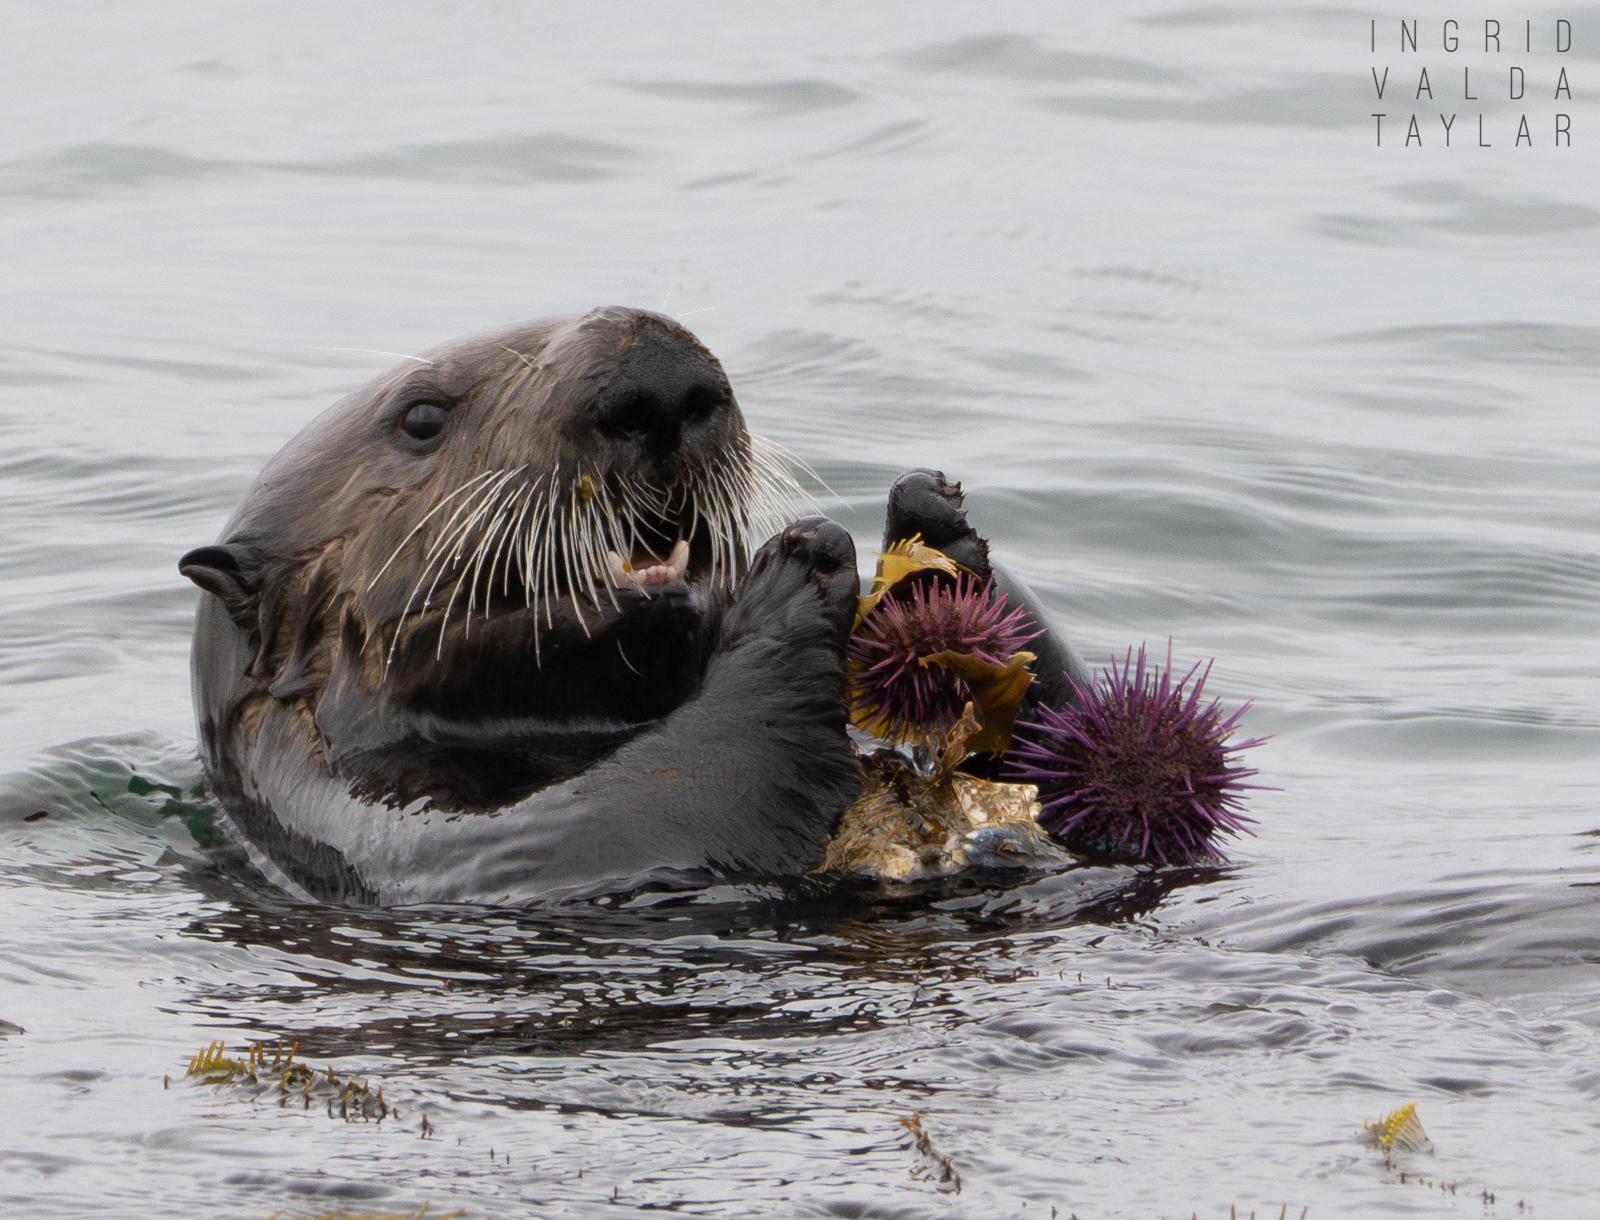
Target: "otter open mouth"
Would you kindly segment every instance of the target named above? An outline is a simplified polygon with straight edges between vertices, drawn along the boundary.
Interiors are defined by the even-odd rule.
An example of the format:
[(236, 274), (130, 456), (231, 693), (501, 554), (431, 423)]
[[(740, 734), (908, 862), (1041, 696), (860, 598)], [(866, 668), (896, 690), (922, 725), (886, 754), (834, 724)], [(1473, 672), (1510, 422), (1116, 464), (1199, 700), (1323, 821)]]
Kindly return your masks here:
[(659, 558), (650, 549), (636, 544), (629, 559), (625, 560), (613, 549), (606, 552), (607, 573), (613, 586), (647, 592), (651, 589), (685, 583), (690, 562), (690, 547), (687, 540), (678, 540), (665, 560)]
[[(436, 617), (437, 653), (453, 620), (468, 635), (474, 615), (485, 621), (520, 612), (530, 615), (536, 656), (541, 636), (565, 617), (587, 636), (598, 621), (629, 614), (639, 603), (700, 588), (732, 591), (754, 546), (781, 527), (808, 498), (789, 471), (789, 461), (757, 438), (748, 438), (717, 461), (661, 487), (624, 473), (535, 473), (528, 467), (483, 471), (442, 497), (397, 544), (368, 587), (370, 591), (391, 568), (410, 576), (399, 621)], [(405, 566), (396, 562), (414, 541), (421, 547), (420, 563)], [(391, 660), (403, 632), (397, 629), (390, 646)]]

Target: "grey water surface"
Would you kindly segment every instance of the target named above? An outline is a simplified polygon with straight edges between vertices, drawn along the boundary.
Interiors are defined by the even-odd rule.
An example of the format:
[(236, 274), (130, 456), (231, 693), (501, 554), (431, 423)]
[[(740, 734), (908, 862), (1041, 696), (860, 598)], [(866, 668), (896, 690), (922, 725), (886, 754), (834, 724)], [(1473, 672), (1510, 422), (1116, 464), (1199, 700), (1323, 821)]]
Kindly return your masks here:
[[(343, 1209), (493, 1217), (622, 1215), (921, 1217), (1596, 1216), (1600, 1107), (1600, 278), (1600, 8), (1504, 12), (1507, 31), (1533, 21), (1532, 52), (1438, 51), (1440, 14), (1316, 4), (578, 3), (4, 5), (0, 195), (0, 1213), (8, 1217), (302, 1217)], [(214, 536), (264, 460), (324, 406), (409, 353), (455, 335), (612, 302), (673, 312), (723, 358), (750, 423), (812, 464), (869, 564), (886, 486), (906, 466), (934, 465), (965, 482), (973, 515), (1096, 666), (1144, 641), (1183, 664), (1216, 657), (1209, 688), (1246, 714), (1264, 784), (1232, 869), (1163, 874), (1089, 869), (1015, 888), (961, 886), (815, 910), (730, 891), (625, 911), (369, 913), (304, 905), (222, 870), (193, 748), (186, 647), (195, 598), (174, 559)], [(381, 1086), (398, 1113), (364, 1122), (184, 1079), (196, 1050), (286, 1038), (306, 1061)], [(1412, 1101), (1434, 1147), (1391, 1164), (1361, 1142), (1362, 1124)], [(1420, 52), (1369, 51), (1369, 19), (1392, 45), (1400, 18), (1424, 18)], [(1454, 97), (1463, 62), (1486, 82), (1478, 102)], [(1430, 65), (1440, 102), (1413, 99), (1417, 64)], [(1527, 100), (1507, 99), (1506, 64), (1526, 67)], [(1573, 146), (1551, 146), (1555, 111), (1572, 114)], [(1555, 17), (1573, 21), (1574, 49), (1551, 49)], [(1420, 109), (1424, 146), (1397, 143)], [(1445, 149), (1438, 110), (1462, 112)], [(1368, 73), (1393, 68), (1382, 106)], [(1574, 100), (1551, 100), (1564, 65)]]

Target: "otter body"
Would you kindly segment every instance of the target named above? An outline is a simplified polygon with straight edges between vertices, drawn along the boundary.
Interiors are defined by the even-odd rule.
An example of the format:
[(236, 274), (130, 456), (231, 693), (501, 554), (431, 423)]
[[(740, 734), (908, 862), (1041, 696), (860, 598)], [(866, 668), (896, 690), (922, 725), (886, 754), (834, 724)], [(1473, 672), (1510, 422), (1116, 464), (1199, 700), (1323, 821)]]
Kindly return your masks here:
[[(376, 379), (312, 422), (267, 464), (217, 543), (185, 554), (179, 570), (207, 592), (198, 612), (191, 666), (202, 759), (212, 789), (241, 833), (292, 882), (317, 899), (361, 904), (458, 903), (524, 905), (641, 887), (798, 876), (820, 865), (841, 814), (861, 793), (862, 771), (846, 727), (845, 648), (859, 593), (853, 542), (841, 526), (817, 517), (785, 525), (795, 485), (745, 426), (721, 364), (679, 324), (658, 314), (614, 307), (442, 346)], [(959, 489), (934, 471), (910, 471), (891, 491), (887, 542), (919, 532), (1046, 620), (1026, 590), (989, 562), (986, 543), (966, 525)], [(1043, 663), (1030, 698), (1061, 706), (1082, 664), (1051, 635), (1033, 645)]]
[(843, 646), (857, 595), (854, 547), (843, 528), (817, 517), (790, 525), (745, 560), (782, 505), (782, 476), (747, 431), (719, 362), (673, 320), (638, 310), (608, 309), (444, 346), (374, 381), (313, 422), (267, 465), (216, 545), (189, 552), (179, 569), (209, 593), (198, 610), (192, 671), (202, 759), (212, 788), (241, 832), (294, 882), (319, 899), (370, 904), (456, 902), (518, 905), (663, 881), (795, 875), (819, 863), (836, 819), (859, 791), (860, 773), (845, 727)]

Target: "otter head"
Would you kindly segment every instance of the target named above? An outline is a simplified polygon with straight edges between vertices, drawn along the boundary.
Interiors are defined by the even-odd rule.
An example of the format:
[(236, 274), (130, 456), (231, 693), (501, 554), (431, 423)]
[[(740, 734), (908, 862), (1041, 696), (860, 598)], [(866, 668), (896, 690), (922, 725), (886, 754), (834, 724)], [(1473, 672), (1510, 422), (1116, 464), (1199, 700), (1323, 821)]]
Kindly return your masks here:
[(748, 432), (722, 366), (685, 328), (658, 313), (609, 308), (442, 346), (371, 382), (301, 431), (264, 469), (218, 544), (184, 555), (179, 570), (216, 597), (248, 642), (247, 699), (294, 703), (312, 713), (323, 743), (364, 749), (403, 721), (481, 723), (534, 719), (635, 723), (663, 715), (690, 693), (699, 677), (706, 631), (743, 570), (749, 550), (782, 524), (795, 486), (781, 462)]

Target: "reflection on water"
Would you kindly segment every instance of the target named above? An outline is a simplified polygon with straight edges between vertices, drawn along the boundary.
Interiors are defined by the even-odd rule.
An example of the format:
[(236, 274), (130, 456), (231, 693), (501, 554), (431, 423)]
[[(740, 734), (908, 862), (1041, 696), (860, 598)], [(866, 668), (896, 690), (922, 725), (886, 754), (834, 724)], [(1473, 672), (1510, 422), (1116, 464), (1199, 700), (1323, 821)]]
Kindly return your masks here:
[[(0, 588), (0, 1079), (15, 1116), (0, 1144), (0, 1212), (35, 1217), (261, 1217), (462, 1206), (471, 1217), (615, 1214), (617, 1208), (731, 1216), (1153, 1216), (1587, 1213), (1599, 1009), (1597, 744), (1595, 161), (1589, 151), (1372, 148), (1366, 22), (1414, 13), (1143, 2), (1065, 18), (1056, 6), (705, 6), (468, 8), (405, 3), (196, 13), (137, 4), (81, 16), (45, 7), (11, 15), (0, 184), (7, 277), (0, 289)], [(907, 889), (723, 889), (524, 914), (475, 910), (348, 911), (293, 902), (229, 845), (194, 762), (186, 647), (195, 594), (172, 570), (176, 555), (213, 537), (266, 458), (316, 412), (408, 351), (515, 320), (617, 301), (680, 315), (724, 360), (751, 425), (812, 463), (870, 567), (887, 483), (909, 465), (940, 466), (965, 483), (974, 516), (1091, 662), (1172, 637), (1175, 661), (1218, 657), (1210, 684), (1272, 740), (1234, 868), (1161, 873), (1086, 868), (1018, 885), (983, 876)], [(395, 1112), (361, 1122), (183, 1078), (190, 1056), (213, 1041), (289, 1043), (318, 1067), (383, 1088)], [(1413, 1100), (1436, 1150), (1390, 1172), (1360, 1140), (1361, 1123)], [(1574, 130), (1596, 119), (1581, 83), (1600, 16), (1576, 11)], [(1505, 127), (1511, 102), (1484, 97), (1490, 124)]]

